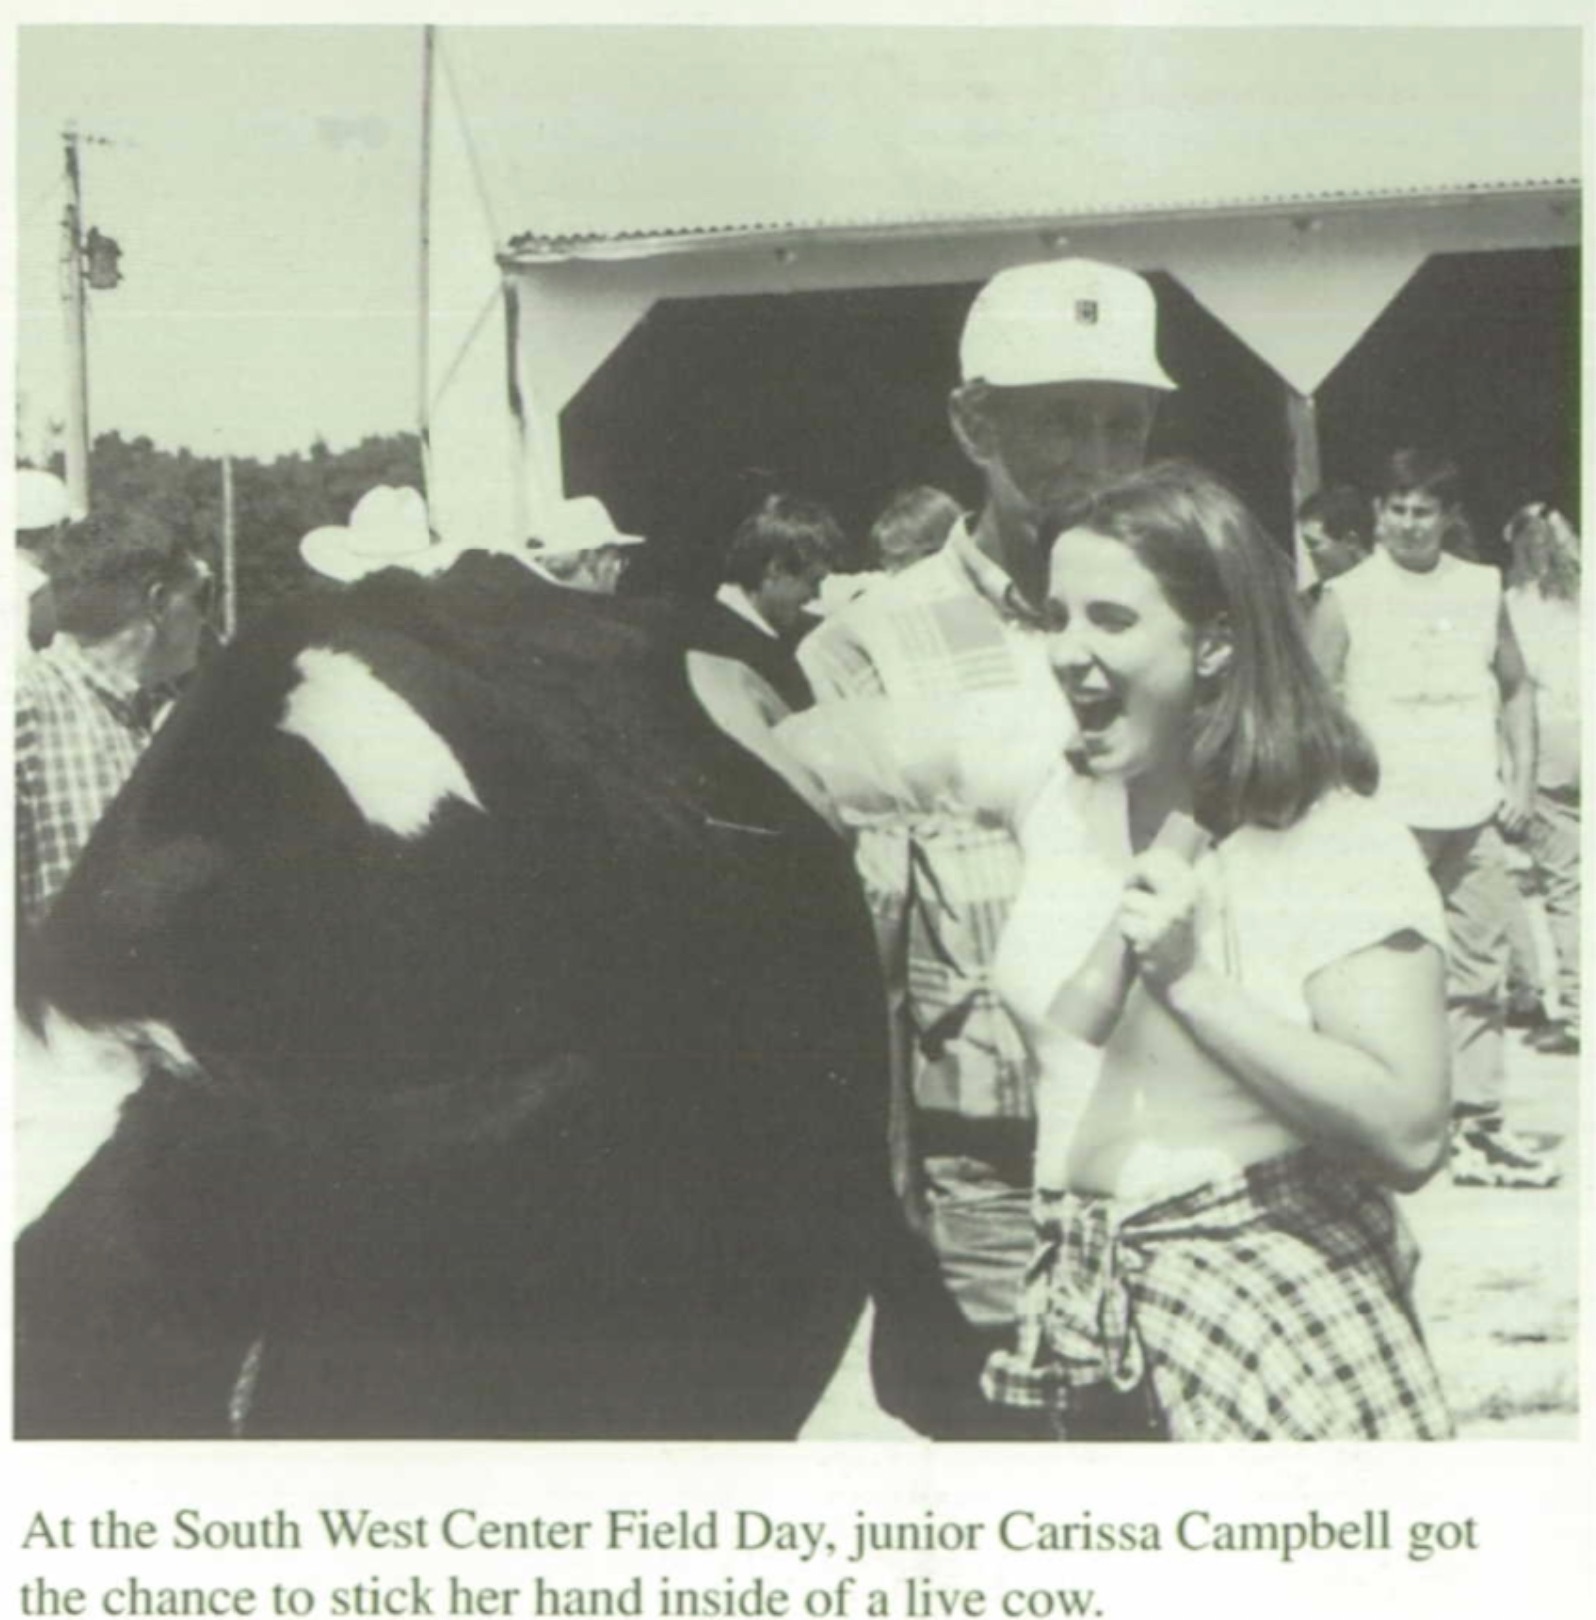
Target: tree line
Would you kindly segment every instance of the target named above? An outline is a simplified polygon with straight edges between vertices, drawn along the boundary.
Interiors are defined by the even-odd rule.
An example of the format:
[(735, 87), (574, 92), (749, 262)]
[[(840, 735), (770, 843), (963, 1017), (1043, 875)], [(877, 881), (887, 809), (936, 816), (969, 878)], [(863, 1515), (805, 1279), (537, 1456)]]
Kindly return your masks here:
[[(234, 525), (239, 624), (245, 624), (306, 585), (312, 576), (298, 553), (300, 539), (316, 526), (347, 523), (356, 501), (378, 483), (422, 488), (421, 455), (416, 434), (370, 435), (351, 448), (335, 452), (319, 439), (308, 451), (283, 454), (271, 460), (233, 457)], [(222, 458), (160, 448), (143, 436), (127, 439), (112, 431), (97, 437), (90, 451), (90, 492), (94, 506), (110, 511), (140, 509), (168, 525), (216, 567), (220, 557), (223, 516)]]

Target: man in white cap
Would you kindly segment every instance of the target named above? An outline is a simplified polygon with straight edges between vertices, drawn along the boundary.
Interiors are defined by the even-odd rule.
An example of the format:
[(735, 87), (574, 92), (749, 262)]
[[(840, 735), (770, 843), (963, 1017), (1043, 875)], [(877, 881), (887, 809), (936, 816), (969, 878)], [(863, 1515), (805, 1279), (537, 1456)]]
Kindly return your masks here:
[[(1079, 258), (1013, 268), (987, 282), (969, 312), (960, 343), (960, 381), (950, 397), (951, 423), (962, 450), (985, 477), (986, 497), (981, 512), (956, 524), (944, 547), (817, 628), (799, 653), (819, 702), (905, 697), (948, 700), (949, 723), (960, 694), (1021, 693), (1041, 720), (1061, 708), (1037, 613), (1048, 566), (1035, 534), (1042, 509), (1079, 498), (1142, 465), (1159, 398), (1175, 386), (1157, 361), (1155, 297), (1140, 275)], [(989, 987), (989, 967), (1020, 877), (1020, 852), (1010, 831), (969, 818), (959, 826), (942, 817), (933, 837), (883, 829), (861, 831), (857, 858), (888, 955), (883, 965), (893, 1003), (895, 1067), (894, 1169), (900, 1192), (937, 1253), (946, 1284), (971, 1328), (990, 1346), (1003, 1343), (1014, 1321), (1021, 1274), (1033, 1247), (1029, 1206), (1035, 1119), (1029, 1063), (1020, 1037)], [(977, 1406), (962, 1418), (966, 1433), (1003, 1433), (1004, 1417)]]

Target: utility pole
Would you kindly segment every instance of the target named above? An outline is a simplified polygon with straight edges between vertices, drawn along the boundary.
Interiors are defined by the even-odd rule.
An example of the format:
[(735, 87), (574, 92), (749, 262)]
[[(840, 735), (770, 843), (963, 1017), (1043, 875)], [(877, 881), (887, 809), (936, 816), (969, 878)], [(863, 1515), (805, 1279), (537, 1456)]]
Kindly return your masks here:
[(222, 460), (221, 606), (222, 610), (222, 633), (224, 640), (231, 641), (236, 632), (237, 611), (235, 508), (233, 467), (231, 455), (224, 453)]
[(425, 25), (422, 37), (421, 130), (419, 175), (418, 360), (418, 432), (422, 467), (423, 495), (430, 503), (432, 495), (430, 428), (429, 326), (430, 322), (430, 203), (432, 144), (432, 112), (434, 65), (434, 26)]
[(75, 519), (86, 515), (89, 508), (89, 433), (86, 326), (82, 226), (82, 209), (77, 130), (70, 126), (64, 131), (67, 201), (63, 219), (63, 291), (68, 363), (67, 387), (66, 476), (69, 510)]
[(86, 325), (86, 289), (111, 290), (122, 280), (119, 262), (122, 250), (115, 240), (92, 228), (84, 232), (79, 144), (110, 146), (112, 142), (92, 135), (82, 137), (71, 123), (63, 131), (67, 200), (63, 218), (62, 243), (63, 270), (62, 289), (66, 331), (68, 371), (67, 379), (66, 480), (70, 516), (80, 518), (88, 514), (90, 499), (89, 476), (90, 435)]

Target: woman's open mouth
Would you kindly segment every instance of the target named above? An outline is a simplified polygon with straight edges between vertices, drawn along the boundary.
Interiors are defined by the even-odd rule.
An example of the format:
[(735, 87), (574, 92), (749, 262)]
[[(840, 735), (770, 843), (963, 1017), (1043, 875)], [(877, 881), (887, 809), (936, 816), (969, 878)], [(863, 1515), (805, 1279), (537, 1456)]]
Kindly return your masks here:
[(1066, 695), (1074, 715), (1081, 744), (1089, 750), (1100, 750), (1107, 746), (1109, 732), (1123, 713), (1123, 705), (1117, 693), (1105, 690), (1069, 691)]

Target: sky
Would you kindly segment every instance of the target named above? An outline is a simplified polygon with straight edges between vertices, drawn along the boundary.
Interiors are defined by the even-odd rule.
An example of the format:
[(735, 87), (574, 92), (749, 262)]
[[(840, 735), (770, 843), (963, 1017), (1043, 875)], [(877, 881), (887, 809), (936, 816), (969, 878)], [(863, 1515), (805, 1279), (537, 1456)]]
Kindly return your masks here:
[(89, 294), (90, 427), (207, 453), (273, 456), (324, 439), (336, 450), (365, 436), (415, 427), (416, 402), (421, 34), (420, 28), (210, 28), (89, 26), (23, 28), (17, 55), (17, 362), (22, 436), (35, 440), (64, 410), (64, 326), (59, 292), (64, 126), (112, 143), (81, 148), (85, 220), (121, 244), (124, 281), (116, 290)]
[[(89, 296), (91, 426), (203, 453), (274, 455), (325, 439), (333, 448), (416, 425), (421, 49), (420, 26), (179, 27), (94, 25), (22, 27), (17, 52), (17, 367), (24, 441), (30, 446), (64, 410), (64, 340), (59, 285), (63, 128), (71, 121), (97, 142), (83, 146), (84, 218), (123, 246), (123, 285)], [(548, 105), (523, 91), (511, 62), (496, 65), (513, 93), (502, 158), (526, 158), (527, 132), (548, 120)], [(550, 92), (573, 126), (585, 129), (603, 92), (603, 45), (593, 70)], [(471, 263), (457, 325), (468, 324), (482, 304), (476, 261), (492, 286), (493, 266), (485, 247), (439, 225), (434, 243), (461, 242)], [(555, 169), (554, 195), (583, 207), (591, 195)], [(1467, 21), (1473, 0), (1454, 0), (1449, 19)], [(1072, 0), (1039, 0), (1046, 12), (1069, 13)], [(1353, 21), (1358, 0), (1347, 0), (1337, 20)], [(1115, 19), (1149, 9), (1125, 0)], [(662, 75), (666, 105), (676, 92)], [(435, 296), (445, 279), (435, 262)]]

